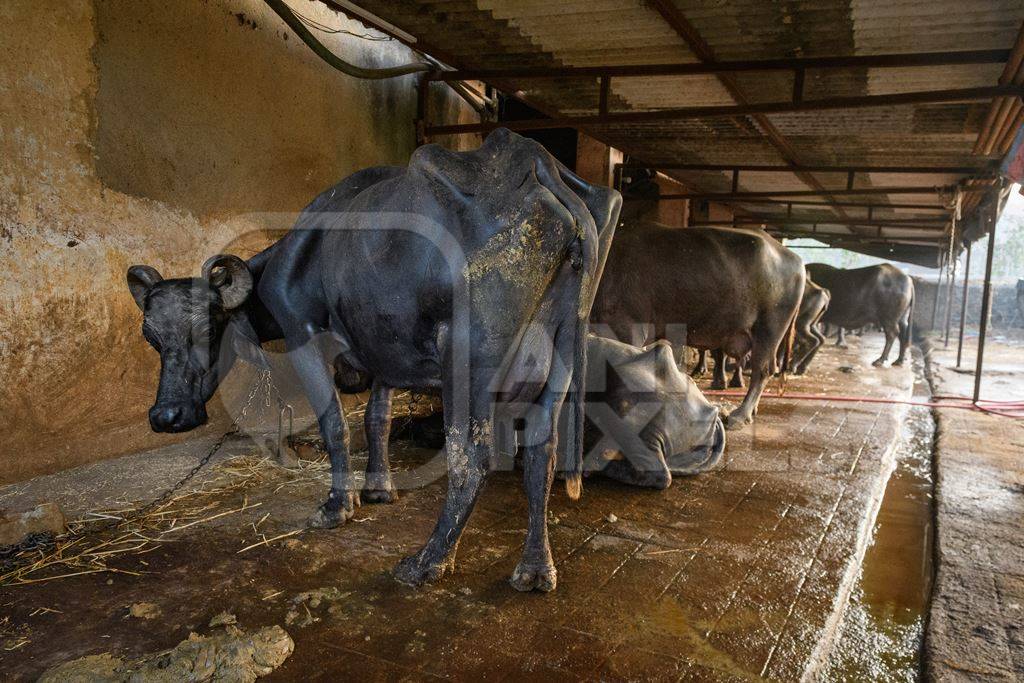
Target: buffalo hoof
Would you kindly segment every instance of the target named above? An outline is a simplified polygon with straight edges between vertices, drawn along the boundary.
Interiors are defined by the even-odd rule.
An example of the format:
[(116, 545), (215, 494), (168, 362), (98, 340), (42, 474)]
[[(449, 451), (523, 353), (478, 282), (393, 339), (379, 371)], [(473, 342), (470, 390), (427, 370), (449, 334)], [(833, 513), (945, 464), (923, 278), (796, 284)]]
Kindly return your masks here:
[(354, 509), (346, 509), (343, 507), (336, 510), (330, 510), (325, 506), (321, 506), (307, 521), (307, 528), (328, 529), (336, 528), (351, 519), (354, 514)]
[(398, 493), (393, 489), (363, 489), (360, 493), (361, 502), (365, 504), (389, 504), (398, 501)]
[(708, 389), (715, 390), (725, 390), (726, 386), (724, 381), (713, 380)]
[(738, 378), (736, 379), (730, 380), (729, 385), (730, 388), (744, 388), (743, 380)]
[(731, 431), (735, 431), (745, 427), (753, 422), (753, 417), (741, 414), (737, 411), (730, 414), (725, 421), (725, 429)]
[(451, 570), (451, 564), (444, 562), (430, 562), (423, 559), (420, 553), (407, 557), (400, 561), (393, 571), (394, 578), (401, 583), (415, 587), (419, 587), (425, 583), (437, 581)]
[(884, 360), (880, 358), (872, 362), (872, 366), (878, 368), (885, 366), (884, 365)]
[(895, 367), (900, 367), (904, 365), (905, 361), (905, 359), (901, 358), (899, 358), (891, 364)]
[(534, 565), (519, 563), (515, 569), (509, 581), (514, 589), (521, 592), (529, 592), (535, 590), (543, 592), (549, 592), (555, 589), (557, 582), (557, 571), (552, 564)]
[(838, 348), (843, 349), (847, 349), (849, 348), (847, 344), (845, 343), (837, 343), (834, 345)]

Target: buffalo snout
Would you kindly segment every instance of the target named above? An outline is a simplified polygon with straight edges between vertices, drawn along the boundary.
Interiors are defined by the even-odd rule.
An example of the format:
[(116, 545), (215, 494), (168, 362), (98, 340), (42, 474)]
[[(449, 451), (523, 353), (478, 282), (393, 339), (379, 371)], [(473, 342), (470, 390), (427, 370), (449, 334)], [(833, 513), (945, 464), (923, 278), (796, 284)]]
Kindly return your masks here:
[(206, 423), (208, 418), (204, 407), (196, 408), (183, 404), (171, 405), (154, 405), (149, 412), (150, 427), (156, 432), (175, 433), (188, 431)]
[(666, 458), (666, 464), (673, 475), (693, 475), (710, 470), (719, 464), (725, 449), (726, 441), (725, 429), (722, 419), (716, 415), (706, 436), (700, 440), (699, 445), (687, 452), (676, 453)]

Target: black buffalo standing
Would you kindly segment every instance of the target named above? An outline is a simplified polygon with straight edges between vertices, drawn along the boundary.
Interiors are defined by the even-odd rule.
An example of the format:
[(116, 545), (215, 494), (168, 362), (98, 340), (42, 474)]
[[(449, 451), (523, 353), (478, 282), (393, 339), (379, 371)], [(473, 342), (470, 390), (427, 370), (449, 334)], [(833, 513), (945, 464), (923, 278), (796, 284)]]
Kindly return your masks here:
[(838, 343), (843, 343), (845, 329), (856, 329), (871, 325), (877, 325), (884, 331), (885, 343), (881, 355), (872, 364), (876, 367), (882, 366), (887, 360), (894, 341), (899, 340), (899, 353), (894, 365), (903, 365), (909, 347), (915, 295), (912, 279), (890, 263), (853, 269), (841, 269), (825, 264), (815, 263), (806, 267), (814, 282), (830, 291), (831, 300), (821, 322), (839, 327)]
[(786, 338), (786, 357), (791, 348), (794, 325), (804, 287), (804, 265), (799, 256), (762, 231), (709, 228), (670, 228), (652, 223), (639, 222), (622, 226), (612, 247), (591, 315), (592, 331), (642, 346), (659, 338), (700, 348), (722, 349), (725, 354), (741, 359), (750, 353), (751, 382), (742, 404), (727, 419), (727, 428), (734, 429), (752, 422), (765, 382), (777, 369), (776, 351)]
[(165, 279), (149, 266), (134, 266), (127, 272), (130, 290), (144, 314), (143, 332), (161, 356), (160, 384), (149, 418), (156, 431), (185, 431), (206, 422), (206, 404), (238, 355), (252, 355), (260, 343), (281, 338), (315, 412), (331, 462), (332, 482), (329, 496), (310, 523), (328, 528), (348, 520), (357, 504), (349, 463), (348, 432), (330, 364), (340, 352), (344, 365), (372, 378), (372, 395), (366, 413), (369, 459), (364, 501), (390, 501), (393, 492), (386, 451), (392, 388), (441, 390), (445, 411), (448, 493), (438, 521), (425, 547), (395, 568), (398, 579), (415, 584), (439, 577), (452, 568), (458, 541), (482, 486), (493, 449), (494, 401), (534, 405), (524, 465), (529, 524), (522, 558), (512, 577), (514, 588), (551, 590), (557, 582), (546, 531), (547, 503), (554, 464), (557, 416), (567, 392), (571, 393), (567, 452), (576, 459), (565, 481), (571, 497), (580, 490), (587, 317), (619, 212), (618, 192), (586, 184), (555, 161), (540, 145), (505, 130), (496, 130), (476, 152), (452, 153), (432, 144), (417, 149), (406, 168), (378, 167), (356, 173), (314, 199), (282, 239), (247, 262), (233, 256), (215, 256), (203, 266), (203, 278)]

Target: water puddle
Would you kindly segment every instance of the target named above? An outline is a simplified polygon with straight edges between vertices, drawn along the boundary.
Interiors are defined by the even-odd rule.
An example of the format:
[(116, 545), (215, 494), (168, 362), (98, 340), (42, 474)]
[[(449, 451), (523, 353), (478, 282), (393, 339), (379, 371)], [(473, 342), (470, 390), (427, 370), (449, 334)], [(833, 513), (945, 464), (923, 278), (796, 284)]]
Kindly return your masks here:
[[(820, 678), (829, 681), (873, 680), (900, 681), (918, 681), (921, 677), (921, 654), (933, 573), (932, 562), (933, 523), (932, 506), (932, 453), (935, 426), (930, 409), (912, 406), (906, 416), (895, 469), (887, 486), (875, 526), (872, 544), (868, 549), (841, 628), (836, 646)], [(923, 378), (919, 355), (914, 353), (915, 396), (927, 398), (929, 393)]]

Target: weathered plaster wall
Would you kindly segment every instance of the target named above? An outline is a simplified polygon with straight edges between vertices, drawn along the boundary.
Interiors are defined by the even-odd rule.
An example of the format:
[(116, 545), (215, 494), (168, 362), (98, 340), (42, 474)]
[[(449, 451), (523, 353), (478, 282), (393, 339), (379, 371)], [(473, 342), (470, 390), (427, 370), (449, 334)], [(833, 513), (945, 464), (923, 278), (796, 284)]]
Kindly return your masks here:
[[(991, 328), (995, 330), (1008, 330), (1014, 328), (1024, 328), (1024, 310), (1018, 300), (1016, 282), (1011, 279), (993, 282)], [(916, 298), (914, 319), (916, 330), (932, 330), (932, 316), (935, 306), (936, 283), (934, 279), (928, 280), (914, 277)], [(979, 325), (981, 316), (981, 304), (983, 296), (983, 282), (972, 278), (968, 294), (966, 326), (974, 330)], [(951, 328), (953, 337), (958, 334), (963, 291), (963, 282), (959, 273), (954, 286), (951, 310)], [(948, 294), (948, 282), (944, 277), (941, 289), (935, 323), (935, 329), (945, 330), (946, 306)]]
[[(259, 0), (71, 0), (41, 5), (30, 0), (5, 0), (0, 6), (5, 35), (0, 48), (0, 296), (0, 484), (169, 441), (150, 432), (145, 418), (155, 390), (157, 359), (138, 333), (141, 316), (126, 290), (123, 273), (133, 263), (150, 263), (167, 276), (194, 275), (207, 255), (229, 249), (246, 257), (267, 243), (267, 230), (287, 227), (288, 217), (263, 218), (261, 212), (296, 212), (318, 192), (358, 168), (385, 163), (403, 164), (414, 147), (415, 77), (373, 83), (353, 80), (329, 68), (312, 55)], [(341, 34), (323, 38), (336, 53), (363, 65), (407, 62), (415, 56), (397, 42), (369, 42)], [(366, 28), (313, 3), (302, 2), (300, 11), (326, 24), (366, 34)], [(469, 118), (467, 109), (444, 101), (433, 109)], [(239, 378), (225, 392), (246, 390)]]
[(585, 180), (592, 183), (608, 186), (614, 186), (614, 170), (616, 165), (622, 162), (623, 158), (622, 152), (610, 146), (583, 133), (579, 133), (577, 143), (576, 173)]
[[(666, 200), (658, 203), (657, 223), (673, 227), (686, 227), (688, 224), (689, 200)], [(688, 188), (678, 182), (659, 174), (656, 179), (661, 195), (688, 193)]]

